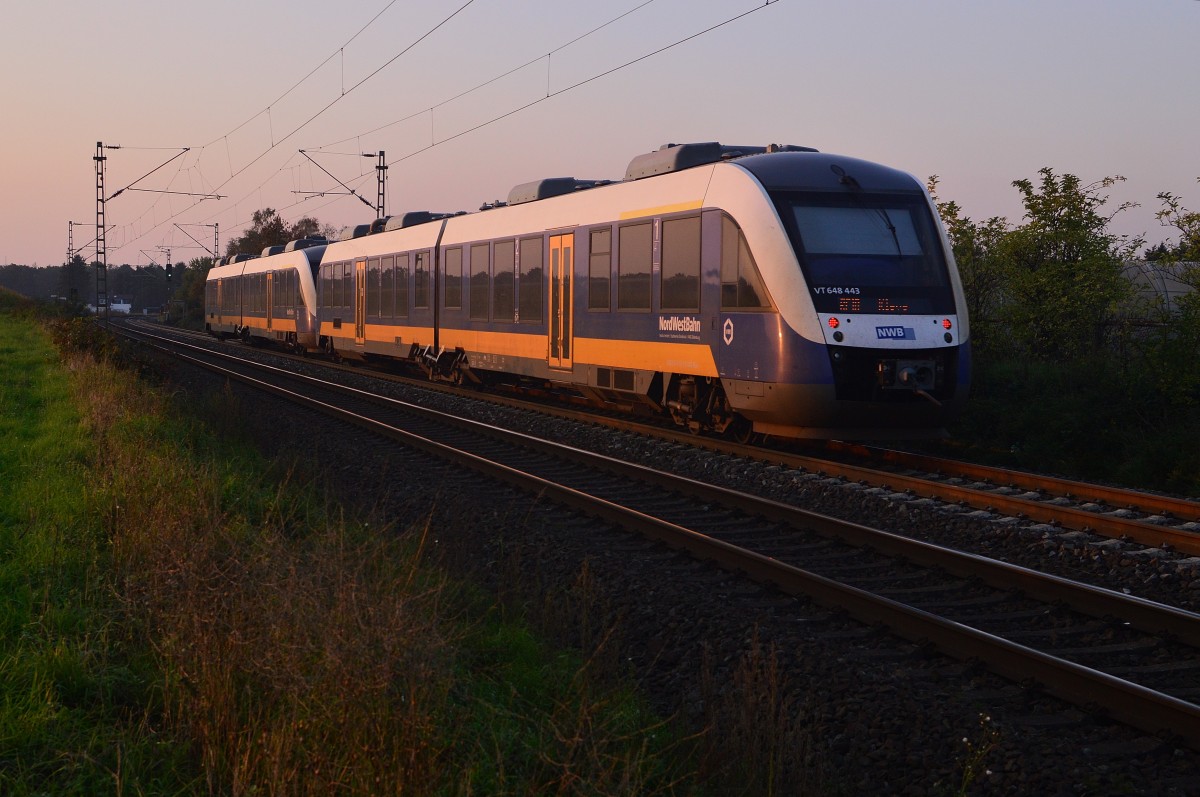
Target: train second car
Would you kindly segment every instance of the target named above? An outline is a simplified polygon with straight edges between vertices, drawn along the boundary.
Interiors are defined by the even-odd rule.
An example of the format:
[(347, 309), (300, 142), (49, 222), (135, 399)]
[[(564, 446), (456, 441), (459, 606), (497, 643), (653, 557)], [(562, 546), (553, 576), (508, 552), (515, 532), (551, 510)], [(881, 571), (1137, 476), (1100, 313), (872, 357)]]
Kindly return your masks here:
[[(598, 404), (661, 412), (696, 431), (820, 438), (889, 438), (938, 436), (965, 399), (970, 373), (969, 332), (959, 277), (935, 208), (921, 183), (908, 174), (868, 162), (799, 147), (733, 147), (707, 143), (668, 146), (632, 159), (623, 181), (552, 178), (516, 186), (507, 201), (467, 214), (412, 213), (390, 219), (378, 233), (331, 242), (319, 254), (311, 313), (318, 333), (299, 344), (353, 358), (394, 358), (422, 366), (431, 377), (482, 383), (519, 381), (569, 392)], [(222, 335), (221, 319), (209, 307), (210, 329)], [(261, 329), (258, 314), (239, 328)]]

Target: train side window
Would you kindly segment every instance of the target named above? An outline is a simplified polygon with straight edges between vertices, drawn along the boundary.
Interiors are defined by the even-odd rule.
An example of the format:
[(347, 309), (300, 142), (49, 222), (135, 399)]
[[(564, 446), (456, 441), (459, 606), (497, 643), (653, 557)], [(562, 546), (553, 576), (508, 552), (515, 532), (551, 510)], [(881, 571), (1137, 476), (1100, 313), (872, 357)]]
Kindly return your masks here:
[(649, 222), (622, 226), (619, 231), (619, 241), (617, 306), (619, 310), (649, 310), (651, 305), (651, 269), (653, 249), (653, 225)]
[(350, 309), (354, 307), (356, 297), (355, 284), (355, 274), (356, 270), (355, 263), (352, 261), (343, 264), (343, 280), (342, 295), (343, 307)]
[(414, 308), (423, 309), (429, 307), (429, 286), (430, 280), (428, 251), (414, 253), (414, 291), (413, 304)]
[(730, 217), (722, 216), (721, 258), (721, 283), (722, 309), (753, 309), (770, 307), (770, 301), (753, 257), (746, 242), (745, 235)]
[(380, 315), (384, 318), (393, 318), (395, 314), (395, 305), (394, 300), (395, 296), (394, 281), (395, 259), (393, 255), (389, 255), (382, 258), (381, 262), (380, 285)]
[(380, 258), (370, 258), (367, 265), (366, 308), (367, 318), (379, 318), (381, 301), (380, 294)]
[(689, 311), (695, 312), (699, 310), (700, 296), (700, 259), (701, 227), (699, 215), (690, 217), (665, 220), (662, 225), (661, 284), (660, 302), (662, 309)]
[(520, 240), (519, 277), (518, 275), (519, 296), (518, 319), (523, 322), (542, 322), (542, 315), (544, 274), (543, 263), (543, 237)]
[(494, 251), (493, 304), (494, 319), (498, 322), (511, 322), (515, 319), (516, 303), (515, 283), (516, 275), (516, 243), (512, 240), (496, 242)]
[[(490, 281), (489, 244), (478, 244), (471, 247), (470, 252), (470, 266), (471, 272), (469, 292), (469, 317), (474, 320), (488, 321), (489, 317), (489, 307), (491, 287)], [(501, 248), (498, 243), (497, 249)]]
[(400, 317), (407, 317), (409, 313), (409, 270), (410, 258), (408, 254), (396, 255), (395, 298), (395, 316)]
[(612, 233), (611, 228), (591, 230), (589, 241), (589, 261), (588, 306), (589, 310), (611, 310), (611, 243)]
[(450, 248), (445, 251), (444, 282), (444, 307), (448, 309), (460, 309), (462, 304), (461, 294), (462, 290), (463, 258), (463, 251), (461, 247)]

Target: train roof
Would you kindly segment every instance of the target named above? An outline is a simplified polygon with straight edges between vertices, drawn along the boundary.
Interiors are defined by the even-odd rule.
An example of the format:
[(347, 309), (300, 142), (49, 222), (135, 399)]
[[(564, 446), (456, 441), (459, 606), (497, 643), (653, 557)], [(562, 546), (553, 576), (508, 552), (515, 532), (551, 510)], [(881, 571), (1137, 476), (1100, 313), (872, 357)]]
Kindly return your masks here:
[(718, 141), (686, 144), (664, 144), (656, 151), (636, 156), (628, 164), (625, 177), (626, 181), (642, 179), (711, 163), (758, 154), (770, 154), (782, 152), (818, 152), (812, 148), (792, 145), (740, 146), (722, 145)]
[(328, 244), (328, 240), (323, 235), (317, 235), (295, 240), (285, 245), (282, 251), (287, 252), (310, 248), (315, 246)]
[[(806, 189), (835, 191), (856, 188), (890, 191), (920, 191), (920, 184), (908, 173), (863, 160), (820, 152), (815, 148), (792, 145), (724, 145), (718, 142), (664, 144), (653, 152), (637, 155), (629, 162), (623, 180), (579, 179), (572, 177), (544, 178), (516, 185), (509, 192), (507, 200), (484, 204), (480, 210), (517, 206), (605, 186), (625, 184), (707, 165), (728, 162), (743, 168), (769, 190), (795, 189), (798, 177)], [(332, 243), (351, 240), (381, 232), (389, 232), (469, 214), (465, 211), (441, 212), (418, 210), (379, 219), (372, 223), (347, 226)]]
[(571, 177), (546, 178), (517, 185), (510, 191), (507, 202), (508, 205), (515, 205), (562, 195), (603, 185), (611, 184), (612, 180), (581, 180)]
[(795, 188), (798, 177), (807, 190), (826, 191), (841, 191), (857, 189), (876, 191), (910, 192), (922, 190), (922, 184), (907, 172), (872, 162), (830, 153), (809, 152), (805, 153), (757, 154), (737, 159), (736, 165), (747, 170), (769, 191)]
[(410, 211), (401, 215), (389, 217), (382, 231), (391, 231), (411, 227), (417, 225), (461, 215), (465, 215), (467, 211), (445, 212), (419, 211)]

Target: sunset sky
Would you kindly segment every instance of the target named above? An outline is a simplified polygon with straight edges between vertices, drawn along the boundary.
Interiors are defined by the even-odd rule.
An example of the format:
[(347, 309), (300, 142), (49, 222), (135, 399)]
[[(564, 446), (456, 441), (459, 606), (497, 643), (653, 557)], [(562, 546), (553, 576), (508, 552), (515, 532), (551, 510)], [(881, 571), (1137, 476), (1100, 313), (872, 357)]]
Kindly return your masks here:
[[(879, 161), (925, 178), (938, 174), (942, 199), (954, 199), (975, 219), (1001, 214), (1018, 223), (1022, 212), (1012, 180), (1037, 177), (1039, 167), (1076, 174), (1086, 183), (1117, 174), (1128, 180), (1110, 191), (1113, 202), (1138, 201), (1142, 207), (1118, 215), (1113, 230), (1157, 242), (1170, 234), (1153, 217), (1161, 190), (1179, 194), (1190, 209), (1200, 209), (1200, 8), (1198, 0), (851, 0), (816, 2), (801, 0), (512, 0), (363, 0), (334, 4), (314, 0), (39, 2), (10, 3), (0, 35), (5, 123), (0, 128), (0, 263), (59, 264), (66, 258), (68, 221), (76, 221), (75, 247), (89, 244), (96, 219), (95, 149), (98, 141), (123, 147), (107, 152), (107, 193), (134, 186), (108, 202), (108, 264), (161, 262), (163, 246), (177, 263), (205, 254), (187, 234), (210, 244), (216, 222), (223, 242), (238, 234), (258, 208), (274, 207), (289, 221), (308, 215), (335, 226), (368, 222), (375, 214), (299, 153), (300, 149), (374, 204), (374, 160), (360, 154), (385, 149), (390, 167), (387, 212), (470, 210), (507, 195), (513, 185), (542, 177), (621, 178), (630, 158), (667, 142), (790, 143)], [(186, 146), (190, 151), (139, 181)], [(527, 65), (467, 95), (457, 95)], [(218, 201), (183, 194), (221, 194)]]

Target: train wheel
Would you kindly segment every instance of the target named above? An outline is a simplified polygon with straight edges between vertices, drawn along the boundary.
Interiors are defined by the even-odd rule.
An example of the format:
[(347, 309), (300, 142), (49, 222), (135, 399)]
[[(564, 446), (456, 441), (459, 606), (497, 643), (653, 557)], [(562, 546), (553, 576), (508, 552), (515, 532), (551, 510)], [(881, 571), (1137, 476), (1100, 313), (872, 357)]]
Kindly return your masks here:
[(742, 416), (736, 415), (726, 428), (725, 435), (739, 444), (747, 444), (754, 438), (753, 423)]

